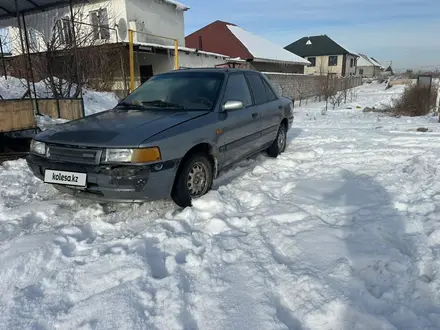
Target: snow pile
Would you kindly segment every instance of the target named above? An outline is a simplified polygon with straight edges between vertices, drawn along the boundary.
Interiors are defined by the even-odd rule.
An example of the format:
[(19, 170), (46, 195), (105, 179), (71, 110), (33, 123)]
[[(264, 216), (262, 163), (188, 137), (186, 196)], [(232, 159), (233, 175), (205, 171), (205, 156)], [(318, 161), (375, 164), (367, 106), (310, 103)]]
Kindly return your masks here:
[(60, 118), (52, 118), (46, 115), (37, 115), (36, 118), (36, 122), (38, 127), (43, 131), (57, 124), (68, 122), (68, 120)]
[[(275, 160), (260, 155), (223, 174), (215, 183), (215, 189), (194, 203), (193, 207), (180, 210), (167, 200), (138, 205), (100, 205), (63, 195), (33, 177), (23, 160), (3, 163), (0, 169), (0, 329), (7, 329), (304, 329), (440, 329), (440, 210), (438, 206), (440, 186), (440, 128), (431, 117), (411, 118), (392, 118), (354, 108), (331, 111), (322, 116), (323, 102), (296, 108), (295, 127), (289, 132), (289, 144), (285, 153)], [(383, 86), (366, 85), (359, 88), (359, 97), (352, 105), (371, 106), (400, 94), (398, 86), (385, 91)], [(429, 127), (433, 133), (415, 133), (407, 130), (417, 125)]]
[(85, 110), (86, 115), (90, 115), (96, 113), (114, 108), (118, 102), (118, 98), (114, 93), (110, 92), (98, 92), (93, 90), (87, 89), (83, 89), (83, 95)]
[(165, 2), (169, 3), (176, 6), (177, 10), (180, 10), (185, 11), (189, 9), (191, 9), (186, 5), (184, 4), (174, 0), (165, 0)]
[[(355, 88), (355, 94), (354, 101), (350, 102), (341, 105), (341, 108), (361, 108), (362, 111), (366, 107), (373, 107), (378, 110), (385, 110), (393, 107), (395, 101), (400, 98), (406, 86), (404, 85), (398, 85), (393, 87), (389, 89), (385, 89), (386, 84), (372, 83)], [(351, 99), (349, 94), (348, 101), (352, 100)]]
[(6, 99), (18, 99), (22, 98), (27, 88), (26, 87), (26, 81), (23, 79), (19, 79), (14, 77), (10, 77), (4, 78), (6, 77), (2, 76), (0, 78), (0, 94), (1, 98)]
[[(118, 103), (118, 99), (114, 93), (108, 92), (98, 92), (87, 88), (83, 88), (83, 96), (86, 115), (90, 115), (95, 113), (113, 108)], [(0, 94), (3, 99), (17, 99), (22, 98), (27, 89), (27, 84), (26, 80), (13, 77), (7, 77), (7, 80), (3, 75), (0, 79)], [(52, 97), (52, 93), (48, 91), (44, 82), (41, 81), (35, 84), (36, 94), (40, 97)], [(31, 90), (33, 95), (33, 88), (31, 84)]]

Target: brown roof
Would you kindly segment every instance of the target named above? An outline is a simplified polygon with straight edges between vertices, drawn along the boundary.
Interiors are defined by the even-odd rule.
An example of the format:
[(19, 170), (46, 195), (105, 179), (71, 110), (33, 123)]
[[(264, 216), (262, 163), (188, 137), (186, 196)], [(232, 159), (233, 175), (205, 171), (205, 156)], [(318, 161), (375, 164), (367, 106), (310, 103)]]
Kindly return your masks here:
[(224, 54), (234, 58), (239, 57), (245, 59), (253, 59), (252, 55), (239, 39), (227, 28), (227, 25), (236, 25), (234, 24), (218, 20), (192, 33), (185, 38), (186, 46), (206, 51)]

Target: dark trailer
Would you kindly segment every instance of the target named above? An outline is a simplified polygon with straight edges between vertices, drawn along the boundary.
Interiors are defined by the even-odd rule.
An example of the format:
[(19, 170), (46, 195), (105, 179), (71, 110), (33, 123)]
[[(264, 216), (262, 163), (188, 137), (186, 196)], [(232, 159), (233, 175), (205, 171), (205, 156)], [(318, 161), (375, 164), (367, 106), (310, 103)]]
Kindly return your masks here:
[[(32, 136), (38, 129), (36, 121), (36, 115), (45, 115), (55, 118), (61, 118), (72, 120), (80, 118), (84, 116), (84, 103), (82, 97), (80, 79), (78, 79), (77, 86), (80, 90), (78, 98), (50, 98), (37, 95), (32, 65), (33, 57), (30, 49), (28, 33), (26, 24), (30, 17), (35, 19), (34, 14), (46, 12), (57, 9), (63, 9), (70, 14), (70, 19), (72, 28), (73, 46), (73, 55), (76, 60), (77, 57), (75, 27), (75, 22), (73, 18), (73, 6), (77, 4), (90, 2), (87, 0), (0, 0), (0, 28), (4, 28), (12, 26), (17, 29), (19, 41), (21, 48), (20, 53), (25, 69), (25, 75), (27, 83), (27, 92), (19, 99), (4, 99), (0, 94), (0, 153), (9, 148), (8, 144), (12, 137), (29, 135)], [(0, 71), (7, 80), (7, 73), (3, 46), (0, 41), (0, 50), (1, 54)], [(74, 61), (77, 68), (77, 60)]]

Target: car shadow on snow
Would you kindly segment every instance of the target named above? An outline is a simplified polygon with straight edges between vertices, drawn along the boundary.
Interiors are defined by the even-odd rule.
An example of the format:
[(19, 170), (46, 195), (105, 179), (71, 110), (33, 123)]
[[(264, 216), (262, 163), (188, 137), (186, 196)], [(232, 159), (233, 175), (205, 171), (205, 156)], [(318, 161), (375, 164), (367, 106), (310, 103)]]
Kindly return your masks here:
[[(287, 143), (289, 144), (295, 139), (299, 136), (300, 136), (303, 131), (301, 128), (296, 127), (292, 127), (289, 131), (287, 135)], [(288, 145), (287, 146), (288, 148)]]
[[(440, 312), (429, 292), (429, 284), (432, 274), (421, 274), (417, 263), (417, 248), (412, 242), (410, 234), (406, 234), (406, 217), (395, 208), (390, 193), (374, 178), (367, 175), (359, 175), (343, 169), (341, 180), (332, 191), (323, 194), (323, 199), (330, 212), (328, 219), (336, 224), (328, 229), (336, 231), (345, 244), (346, 255), (341, 255), (334, 263), (329, 273), (330, 278), (340, 280), (344, 287), (334, 289), (342, 290), (344, 298), (339, 302), (343, 307), (344, 312), (339, 321), (340, 329), (349, 330), (365, 326), (371, 329), (400, 328), (421, 328), (435, 325), (426, 320), (430, 312)], [(426, 324), (420, 323), (424, 315)]]
[[(214, 181), (212, 189), (216, 190), (221, 186), (227, 185), (240, 177), (251, 170), (260, 163), (268, 159), (267, 152), (263, 151), (235, 164), (229, 167), (225, 170), (219, 173), (219, 175)], [(301, 129), (296, 127), (292, 127), (289, 131), (287, 136), (287, 140), (286, 151), (293, 143), (292, 141), (300, 135), (304, 131)]]

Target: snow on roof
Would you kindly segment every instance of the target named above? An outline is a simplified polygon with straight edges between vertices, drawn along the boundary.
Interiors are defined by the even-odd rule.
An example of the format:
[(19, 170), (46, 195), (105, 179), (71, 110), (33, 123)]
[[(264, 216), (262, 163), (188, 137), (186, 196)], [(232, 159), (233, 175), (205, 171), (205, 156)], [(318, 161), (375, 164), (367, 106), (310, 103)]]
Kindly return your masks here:
[[(209, 56), (214, 56), (218, 57), (229, 58), (229, 56), (222, 54), (198, 50), (193, 48), (184, 47), (178, 46), (179, 51), (183, 51), (188, 52), (197, 53)], [(134, 42), (135, 45), (151, 47), (166, 49), (174, 50), (174, 46), (172, 45), (166, 45), (153, 43), (139, 42)]]
[(273, 61), (288, 62), (296, 64), (307, 65), (311, 63), (299, 56), (294, 54), (271, 42), (247, 31), (237, 26), (233, 25), (227, 25), (228, 28), (235, 36), (248, 50), (256, 60), (268, 60)]
[(171, 0), (163, 0), (167, 3), (169, 3), (175, 5), (178, 10), (180, 10), (184, 11), (190, 9), (189, 7), (177, 1)]
[(369, 57), (371, 61), (379, 67), (383, 69), (384, 69), (384, 68), (378, 61), (371, 57)]
[(357, 62), (357, 66), (360, 67), (362, 67), (375, 66), (373, 62), (371, 61), (370, 60), (366, 55), (360, 54), (361, 55)]
[(376, 61), (372, 58), (364, 54), (359, 54), (360, 56), (359, 60), (358, 58), (357, 66), (363, 67), (362, 66), (366, 67), (371, 66), (376, 66), (382, 68), (382, 65)]
[(229, 61), (242, 62), (246, 62), (246, 60), (241, 58), (242, 57), (237, 57), (233, 58), (228, 58)]

